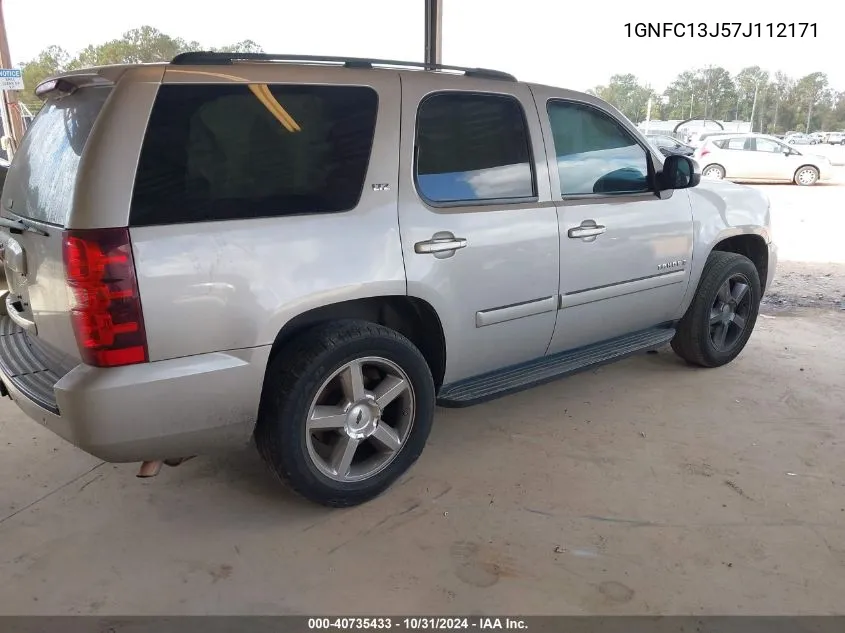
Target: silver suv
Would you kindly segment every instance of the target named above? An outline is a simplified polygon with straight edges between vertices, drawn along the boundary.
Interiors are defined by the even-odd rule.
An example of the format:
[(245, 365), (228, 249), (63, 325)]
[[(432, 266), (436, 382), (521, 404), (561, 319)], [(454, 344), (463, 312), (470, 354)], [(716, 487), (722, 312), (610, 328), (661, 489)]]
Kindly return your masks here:
[(41, 84), (36, 91), (45, 101), (10, 168), (2, 198), (2, 239), (9, 289), (0, 328), (1, 389), (29, 416), (92, 455), (113, 462), (143, 461), (139, 476), (154, 475), (162, 464), (255, 441), (261, 455), (280, 478), (310, 500), (336, 507), (361, 503), (382, 492), (421, 456), (436, 406), (463, 407), (669, 343), (689, 363), (712, 368), (734, 360), (751, 336), (761, 298), (776, 269), (767, 199), (752, 189), (724, 182), (700, 183), (699, 167), (687, 156), (662, 157), (617, 110), (591, 95), (517, 81), (506, 73), (374, 60), (190, 53), (168, 63), (79, 70)]

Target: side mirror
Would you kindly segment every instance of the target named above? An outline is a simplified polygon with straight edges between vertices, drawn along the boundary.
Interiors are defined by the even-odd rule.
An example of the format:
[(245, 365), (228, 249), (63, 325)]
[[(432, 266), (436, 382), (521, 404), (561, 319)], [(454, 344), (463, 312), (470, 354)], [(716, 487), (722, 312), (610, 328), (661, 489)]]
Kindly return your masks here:
[(700, 183), (701, 177), (700, 167), (692, 158), (680, 155), (672, 155), (667, 157), (663, 164), (663, 169), (658, 175), (658, 180), (659, 190), (663, 191), (675, 189), (682, 189), (694, 187)]

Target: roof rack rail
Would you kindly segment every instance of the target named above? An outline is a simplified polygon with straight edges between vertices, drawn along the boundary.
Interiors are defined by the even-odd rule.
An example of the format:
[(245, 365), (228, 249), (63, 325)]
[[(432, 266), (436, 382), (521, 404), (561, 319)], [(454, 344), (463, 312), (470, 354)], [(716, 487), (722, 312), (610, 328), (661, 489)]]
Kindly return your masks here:
[(348, 57), (274, 54), (264, 53), (238, 53), (197, 51), (179, 54), (170, 61), (171, 65), (226, 65), (242, 61), (277, 62), (323, 64), (340, 64), (348, 68), (372, 68), (376, 66), (413, 68), (434, 71), (450, 71), (461, 72), (468, 77), (484, 78), (511, 81), (517, 81), (513, 75), (500, 71), (482, 68), (473, 68), (444, 65), (433, 65), (417, 62)]

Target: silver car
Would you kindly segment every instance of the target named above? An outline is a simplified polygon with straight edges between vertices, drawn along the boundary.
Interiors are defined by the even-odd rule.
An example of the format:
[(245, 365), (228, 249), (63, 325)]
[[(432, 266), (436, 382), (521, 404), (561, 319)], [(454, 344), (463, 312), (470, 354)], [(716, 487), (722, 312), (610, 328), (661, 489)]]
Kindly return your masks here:
[(669, 343), (691, 364), (712, 368), (731, 362), (748, 342), (776, 263), (767, 198), (733, 183), (702, 183), (694, 161), (682, 156), (662, 157), (619, 111), (591, 95), (520, 81), (502, 72), (361, 59), (191, 53), (164, 64), (78, 70), (43, 83), (36, 92), (46, 100), (13, 161), (2, 197), (0, 222), (9, 289), (0, 323), (0, 385), (28, 416), (84, 450), (111, 462), (141, 462), (139, 476), (155, 475), (162, 464), (253, 442), (274, 473), (306, 498), (334, 507), (361, 503), (381, 493), (419, 458), (431, 427), (436, 405), (461, 408)]
[(804, 186), (813, 185), (820, 181), (829, 181), (833, 175), (833, 168), (828, 158), (797, 150), (775, 137), (759, 134), (721, 134), (708, 138), (704, 144), (696, 150), (694, 157), (701, 166), (703, 177), (721, 180), (725, 178), (740, 181), (792, 182)]

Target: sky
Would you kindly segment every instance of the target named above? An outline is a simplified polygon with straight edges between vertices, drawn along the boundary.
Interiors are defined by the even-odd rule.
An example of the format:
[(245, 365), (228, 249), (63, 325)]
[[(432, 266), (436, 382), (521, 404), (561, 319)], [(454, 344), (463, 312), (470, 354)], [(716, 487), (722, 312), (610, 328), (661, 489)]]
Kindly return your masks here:
[[(845, 45), (835, 40), (843, 37), (839, 1), (819, 0), (802, 3), (780, 0), (710, 0), (706, 2), (654, 2), (610, 0), (591, 2), (570, 0), (443, 0), (443, 64), (489, 67), (510, 72), (523, 80), (582, 90), (606, 83), (612, 74), (631, 73), (660, 92), (682, 71), (711, 64), (723, 66), (733, 73), (753, 64), (773, 72), (780, 70), (796, 78), (814, 71), (826, 72), (832, 88), (845, 92)], [(19, 64), (35, 57), (41, 49), (56, 43), (73, 54), (84, 47), (116, 38), (127, 30), (147, 24), (171, 35), (214, 47), (252, 38), (268, 52), (369, 57), (422, 61), (423, 52), (424, 0), (240, 0), (229, 2), (209, 0), (2, 0), (13, 63)], [(732, 23), (763, 23), (762, 38), (655, 38), (629, 37), (625, 23)], [(816, 25), (814, 38), (810, 26), (805, 38), (770, 38), (765, 23), (794, 23), (813, 19)]]

